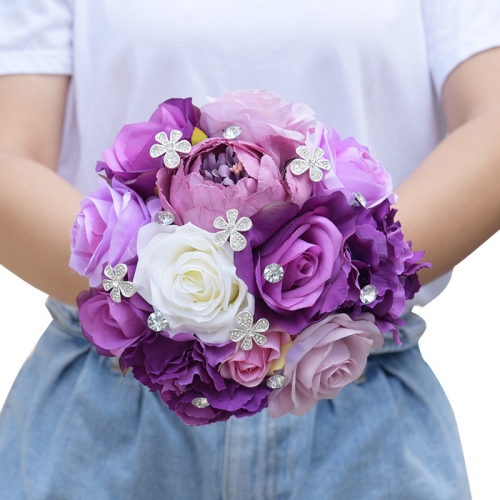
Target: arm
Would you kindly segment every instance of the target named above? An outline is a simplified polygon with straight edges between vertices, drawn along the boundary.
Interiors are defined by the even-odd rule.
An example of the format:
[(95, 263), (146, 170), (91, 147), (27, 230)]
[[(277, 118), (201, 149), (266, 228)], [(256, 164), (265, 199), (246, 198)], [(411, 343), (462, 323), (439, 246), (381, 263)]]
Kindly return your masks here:
[(416, 170), (397, 190), (399, 215), (405, 235), (412, 241), (414, 250), (426, 250), (425, 259), (433, 264), (432, 270), (423, 269), (420, 273), (422, 283), (429, 282), (450, 270), (496, 232), (500, 227), (500, 47), (477, 54), (460, 65), (448, 76), (443, 89), (443, 102), (450, 134), (441, 142)]
[(88, 281), (75, 273), (68, 267), (70, 253), (69, 248), (71, 227), (75, 216), (80, 210), (79, 202), (83, 195), (56, 174), (56, 170), (68, 82), (68, 76), (23, 76), (5, 76), (0, 78), (0, 177), (0, 263), (29, 283), (57, 299), (73, 304), (79, 291), (88, 287)]

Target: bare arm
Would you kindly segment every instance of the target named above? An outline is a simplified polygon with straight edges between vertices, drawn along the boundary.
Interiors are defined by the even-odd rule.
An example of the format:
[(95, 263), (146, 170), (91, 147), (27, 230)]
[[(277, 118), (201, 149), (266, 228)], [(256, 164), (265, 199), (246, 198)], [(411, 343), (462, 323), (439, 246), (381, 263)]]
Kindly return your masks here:
[(78, 191), (56, 174), (56, 169), (68, 82), (68, 78), (63, 76), (21, 76), (0, 76), (0, 263), (29, 283), (52, 296), (67, 303), (74, 304), (77, 293), (88, 286), (88, 281), (75, 273), (68, 268), (69, 256), (69, 237), (73, 221), (80, 208), (79, 200), (83, 197)]
[(443, 90), (443, 101), (450, 133), (409, 178), (396, 190), (399, 197), (397, 206), (405, 235), (413, 242), (413, 249), (426, 251), (426, 258), (434, 267), (430, 270), (423, 270), (420, 275), (423, 283), (429, 282), (450, 270), (497, 231), (500, 227), (500, 47), (477, 54), (460, 65), (449, 75)]

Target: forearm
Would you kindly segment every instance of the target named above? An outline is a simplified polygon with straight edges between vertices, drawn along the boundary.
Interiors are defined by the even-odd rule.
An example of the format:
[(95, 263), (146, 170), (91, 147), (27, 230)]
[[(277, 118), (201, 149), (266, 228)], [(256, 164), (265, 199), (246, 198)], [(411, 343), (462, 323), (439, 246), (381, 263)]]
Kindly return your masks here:
[(68, 266), (70, 254), (70, 234), (73, 221), (80, 209), (79, 202), (82, 196), (79, 192), (50, 169), (32, 160), (15, 155), (0, 152), (0, 184), (1, 188), (0, 205), (0, 263), (33, 286), (58, 299), (73, 305), (78, 292), (88, 287), (88, 281), (71, 270)]
[(413, 249), (426, 251), (425, 260), (432, 262), (432, 269), (424, 269), (419, 274), (423, 284), (431, 281), (451, 269), (491, 236), (500, 228), (500, 112), (485, 112), (473, 118), (452, 132), (425, 160), (406, 182), (396, 190), (399, 197), (396, 205), (405, 236), (413, 242)]

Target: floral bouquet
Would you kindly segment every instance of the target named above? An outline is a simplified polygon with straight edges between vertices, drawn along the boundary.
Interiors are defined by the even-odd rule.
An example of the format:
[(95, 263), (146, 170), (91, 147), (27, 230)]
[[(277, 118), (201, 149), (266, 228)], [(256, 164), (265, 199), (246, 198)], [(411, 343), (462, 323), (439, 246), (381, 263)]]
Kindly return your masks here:
[(89, 279), (91, 289), (80, 293), (78, 303), (83, 333), (101, 355), (118, 357), (124, 375), (131, 367), (133, 376), (152, 391), (188, 425), (201, 425), (254, 414), (268, 407), (272, 416), (306, 413), (321, 398), (333, 398), (344, 386), (361, 376), (371, 350), (383, 346), (383, 333), (392, 330), (396, 343), (406, 301), (420, 288), (416, 272), (426, 264), (418, 263), (424, 253), (413, 253), (394, 218), (392, 182), (386, 171), (355, 138), (342, 139), (336, 131), (316, 122), (313, 111), (303, 104), (288, 103), (266, 91), (230, 92), (197, 109), (190, 99), (170, 99), (159, 105), (148, 122), (124, 126), (97, 166), (100, 187), (84, 199), (72, 230), (71, 268)]

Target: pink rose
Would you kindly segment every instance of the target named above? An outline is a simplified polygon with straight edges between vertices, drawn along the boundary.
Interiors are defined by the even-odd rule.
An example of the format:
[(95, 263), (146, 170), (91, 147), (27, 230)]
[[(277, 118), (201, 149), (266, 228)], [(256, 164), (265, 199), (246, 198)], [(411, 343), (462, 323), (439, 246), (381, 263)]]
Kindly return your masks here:
[(363, 373), (370, 350), (383, 346), (383, 336), (375, 322), (375, 317), (370, 313), (362, 313), (354, 321), (345, 314), (333, 315), (305, 329), (296, 339), (286, 358), (284, 374), (286, 381), (285, 386), (278, 391), (273, 391), (269, 397), (269, 412), (275, 418), (288, 413), (300, 416), (310, 410), (319, 399), (330, 399), (337, 395), (344, 386), (357, 379)]
[(232, 125), (240, 126), (242, 130), (239, 139), (256, 144), (264, 148), (280, 167), (283, 167), (286, 161), (294, 156), (296, 147), (304, 143), (307, 132), (313, 125), (315, 121), (314, 112), (307, 106), (301, 103), (286, 102), (279, 95), (262, 90), (241, 91), (230, 92), (211, 100), (211, 102), (201, 107), (201, 128), (211, 137), (220, 137), (225, 129)]
[(232, 379), (242, 385), (249, 387), (254, 387), (260, 384), (266, 375), (272, 363), (280, 357), (281, 346), (290, 342), (290, 337), (288, 334), (279, 332), (266, 332), (267, 342), (261, 347), (255, 344), (251, 350), (247, 351), (237, 347), (235, 353), (225, 362), (221, 365), (220, 372), (223, 377), (228, 379)]
[(214, 231), (213, 222), (218, 215), (226, 218), (226, 212), (230, 209), (237, 209), (240, 217), (250, 217), (267, 204), (277, 201), (284, 201), (288, 195), (282, 183), (282, 174), (273, 160), (260, 148), (246, 142), (221, 138), (215, 138), (203, 141), (195, 146), (178, 169), (174, 171), (164, 168), (158, 173), (158, 191), (163, 208), (176, 216), (176, 223), (185, 224), (189, 222), (210, 232)]

